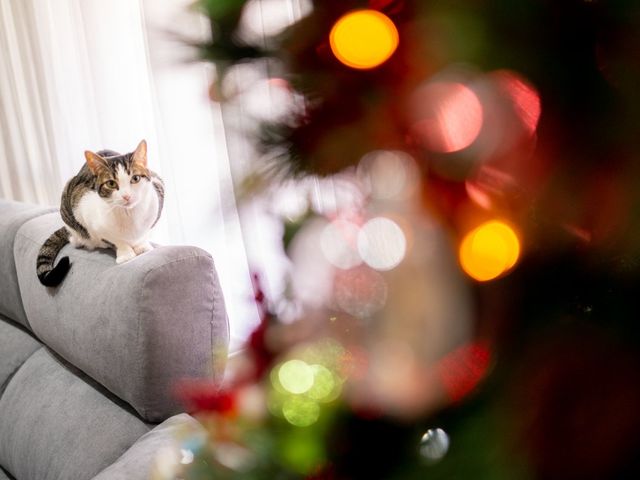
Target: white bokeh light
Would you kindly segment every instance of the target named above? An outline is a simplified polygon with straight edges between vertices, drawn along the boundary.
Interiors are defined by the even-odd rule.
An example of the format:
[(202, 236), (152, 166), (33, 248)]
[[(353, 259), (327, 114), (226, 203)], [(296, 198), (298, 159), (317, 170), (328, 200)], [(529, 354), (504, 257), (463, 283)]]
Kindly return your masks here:
[(405, 152), (380, 150), (368, 153), (362, 158), (358, 167), (358, 177), (368, 189), (372, 197), (379, 199), (403, 198), (414, 190), (419, 177), (419, 172), (412, 157)]
[(361, 229), (358, 236), (358, 252), (366, 264), (375, 269), (383, 271), (392, 269), (398, 265), (404, 258), (406, 251), (406, 238), (401, 228), (393, 221), (384, 217), (377, 217), (368, 221)]
[(356, 224), (346, 221), (337, 220), (327, 225), (321, 234), (320, 243), (322, 251), (326, 259), (333, 265), (342, 269), (349, 269), (362, 263), (357, 247), (359, 228)]
[(449, 437), (445, 431), (439, 428), (430, 429), (425, 432), (420, 441), (419, 452), (424, 460), (429, 463), (436, 463), (444, 457), (448, 451), (450, 442)]

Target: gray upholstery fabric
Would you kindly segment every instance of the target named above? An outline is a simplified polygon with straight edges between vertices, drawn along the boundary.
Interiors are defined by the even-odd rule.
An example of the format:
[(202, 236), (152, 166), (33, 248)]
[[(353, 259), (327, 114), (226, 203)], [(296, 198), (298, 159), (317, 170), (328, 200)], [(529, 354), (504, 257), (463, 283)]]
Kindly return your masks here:
[(9, 477), (7, 473), (1, 468), (0, 469), (0, 480), (12, 480), (12, 477)]
[(28, 327), (28, 323), (19, 292), (15, 264), (13, 254), (14, 237), (18, 229), (28, 220), (45, 213), (50, 212), (55, 209), (2, 200), (0, 198), (0, 313)]
[(222, 296), (212, 259), (205, 251), (190, 247), (161, 247), (121, 266), (115, 264), (113, 252), (105, 250), (91, 252), (65, 247), (61, 255), (71, 256), (71, 271), (60, 287), (54, 289), (41, 286), (35, 274), (36, 254), (46, 238), (62, 224), (59, 214), (48, 209), (0, 200), (0, 480), (84, 480), (96, 477), (100, 480), (147, 479), (159, 447), (179, 448), (181, 444), (174, 435), (186, 429), (204, 434), (200, 425), (186, 414), (174, 416), (150, 432), (148, 421), (160, 421), (183, 409), (170, 395), (174, 382), (183, 377), (206, 376), (221, 380), (228, 346), (228, 325)]
[(96, 476), (94, 480), (148, 480), (157, 461), (158, 457), (169, 450), (178, 454), (180, 450), (179, 438), (189, 438), (195, 436), (206, 437), (206, 432), (199, 422), (187, 414), (179, 414), (165, 421), (143, 436), (113, 464)]
[(194, 247), (160, 247), (121, 265), (116, 265), (113, 251), (90, 252), (66, 246), (60, 254), (70, 256), (72, 267), (64, 282), (57, 288), (42, 287), (35, 274), (36, 255), (44, 240), (62, 224), (58, 213), (41, 216), (25, 223), (16, 234), (14, 250), (19, 283), (25, 309), (32, 329), (40, 339), (64, 358), (133, 406), (145, 420), (159, 422), (183, 409), (171, 393), (176, 380), (182, 377), (208, 377), (221, 378), (228, 346), (228, 325), (221, 292), (211, 256), (202, 250)]
[(0, 400), (0, 465), (19, 480), (75, 480), (90, 479), (119, 458), (122, 453), (149, 429), (139, 418), (120, 406), (80, 375), (63, 364), (44, 347), (35, 352), (13, 376)]
[(42, 345), (38, 342), (27, 333), (23, 331), (0, 315), (0, 350), (1, 354), (0, 369), (0, 396), (4, 390), (8, 381), (18, 369), (35, 351)]

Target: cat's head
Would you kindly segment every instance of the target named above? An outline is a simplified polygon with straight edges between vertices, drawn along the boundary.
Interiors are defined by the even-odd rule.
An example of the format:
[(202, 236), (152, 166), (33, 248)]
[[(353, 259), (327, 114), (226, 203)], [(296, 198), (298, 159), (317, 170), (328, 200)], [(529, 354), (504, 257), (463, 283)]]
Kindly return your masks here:
[(152, 188), (149, 170), (147, 168), (147, 146), (145, 140), (142, 140), (133, 152), (121, 155), (110, 151), (103, 151), (96, 153), (89, 151), (85, 151), (86, 162), (89, 169), (95, 177), (96, 192), (110, 205), (123, 208), (133, 208), (141, 199), (148, 189)]

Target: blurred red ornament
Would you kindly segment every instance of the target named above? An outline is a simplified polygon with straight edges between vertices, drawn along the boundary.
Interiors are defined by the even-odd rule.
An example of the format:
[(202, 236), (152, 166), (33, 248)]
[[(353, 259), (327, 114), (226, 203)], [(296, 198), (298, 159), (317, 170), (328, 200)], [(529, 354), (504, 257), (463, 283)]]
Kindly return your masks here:
[(251, 334), (247, 342), (247, 349), (254, 364), (253, 377), (245, 381), (255, 381), (261, 379), (267, 371), (273, 362), (275, 354), (267, 347), (266, 336), (269, 325), (274, 322), (274, 317), (269, 311), (266, 302), (266, 297), (260, 285), (260, 280), (258, 275), (253, 273), (253, 283), (256, 303), (261, 316), (261, 322)]
[(451, 352), (439, 361), (437, 367), (438, 375), (449, 398), (454, 402), (458, 402), (471, 393), (484, 377), (488, 369), (491, 357), (489, 348), (483, 342), (474, 342), (464, 345)]
[(184, 380), (178, 386), (176, 390), (177, 395), (186, 407), (187, 411), (200, 412), (214, 412), (226, 415), (232, 415), (235, 411), (236, 401), (235, 392), (226, 390), (221, 390), (219, 386), (209, 381), (204, 381)]

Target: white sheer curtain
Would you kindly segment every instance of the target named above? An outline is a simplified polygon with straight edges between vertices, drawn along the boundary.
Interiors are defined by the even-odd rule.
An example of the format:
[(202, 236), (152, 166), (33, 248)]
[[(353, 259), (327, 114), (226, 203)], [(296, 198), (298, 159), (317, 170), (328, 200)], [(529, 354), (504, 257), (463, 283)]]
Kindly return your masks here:
[(42, 204), (58, 204), (63, 184), (82, 166), (84, 150), (107, 148), (123, 152), (132, 150), (140, 139), (145, 138), (149, 145), (150, 166), (164, 178), (167, 185), (165, 211), (155, 233), (155, 241), (166, 244), (193, 244), (210, 251), (214, 256), (227, 302), (234, 350), (259, 321), (252, 297), (248, 264), (234, 197), (221, 112), (207, 97), (211, 71), (205, 65), (187, 61), (193, 56), (176, 37), (181, 36), (192, 38), (206, 35), (206, 27), (201, 18), (188, 10), (191, 0), (0, 0), (0, 197)]

